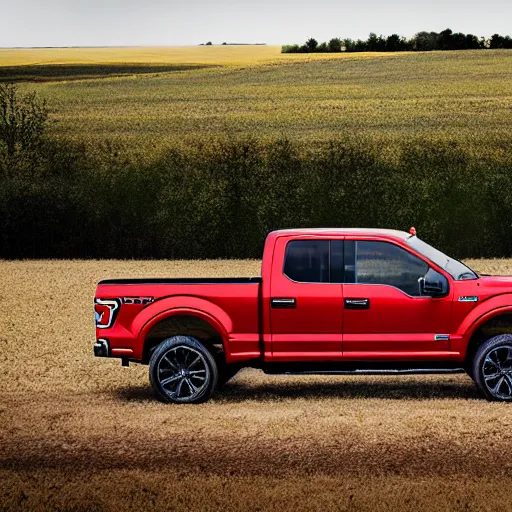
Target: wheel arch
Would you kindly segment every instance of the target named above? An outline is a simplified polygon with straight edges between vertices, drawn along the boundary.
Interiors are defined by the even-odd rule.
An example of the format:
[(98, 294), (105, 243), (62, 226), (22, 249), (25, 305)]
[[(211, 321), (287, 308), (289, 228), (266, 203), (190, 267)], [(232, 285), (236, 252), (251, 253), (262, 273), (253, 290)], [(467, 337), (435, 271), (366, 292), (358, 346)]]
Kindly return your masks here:
[(181, 296), (162, 300), (153, 304), (134, 320), (132, 327), (137, 336), (141, 361), (147, 362), (148, 352), (162, 340), (175, 335), (193, 336), (212, 348), (215, 345), (219, 346), (214, 351), (220, 350), (226, 354), (229, 335), (232, 330), (232, 322), (228, 314), (218, 306), (206, 300), (188, 296)]
[(469, 328), (467, 335), (468, 342), (465, 356), (466, 366), (471, 365), (474, 357), (480, 346), (486, 341), (500, 334), (512, 334), (512, 306), (510, 306), (491, 311), (483, 315)]

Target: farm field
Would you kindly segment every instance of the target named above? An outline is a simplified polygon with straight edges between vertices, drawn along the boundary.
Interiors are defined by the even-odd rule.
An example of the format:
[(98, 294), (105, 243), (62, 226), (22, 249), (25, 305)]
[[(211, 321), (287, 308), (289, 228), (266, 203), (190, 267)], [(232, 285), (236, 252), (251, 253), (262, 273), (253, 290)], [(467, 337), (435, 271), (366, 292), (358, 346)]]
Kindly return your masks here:
[(423, 141), (456, 141), (472, 155), (488, 154), (499, 160), (512, 141), (510, 126), (510, 106), (512, 98), (512, 50), (413, 53), (297, 54), (281, 55), (278, 47), (223, 47), (0, 50), (0, 80), (21, 79), (23, 90), (35, 90), (48, 100), (52, 113), (51, 133), (80, 141), (115, 142), (129, 150), (152, 158), (177, 145), (223, 137), (289, 138), (311, 144), (341, 137), (380, 142), (384, 154), (393, 152), (395, 144), (416, 139)]
[[(41, 66), (56, 65), (89, 65), (120, 64), (165, 65), (244, 66), (255, 64), (264, 64), (282, 61), (302, 61), (339, 58), (365, 58), (376, 54), (367, 52), (355, 54), (351, 53), (327, 54), (320, 55), (302, 54), (285, 55), (281, 53), (281, 46), (253, 45), (235, 45), (217, 46), (145, 47), (47, 48), (24, 48), (0, 49), (0, 66), (20, 66), (37, 65)], [(388, 56), (388, 53), (380, 53), (379, 56)]]
[[(169, 406), (156, 401), (148, 384), (146, 367), (135, 365), (122, 369), (119, 361), (95, 359), (92, 355), (93, 329), (92, 299), (97, 280), (108, 277), (246, 276), (259, 274), (259, 260), (153, 261), (32, 261), (0, 261), (0, 359), (2, 363), (0, 390), (0, 510), (135, 510), (149, 507), (170, 510), (426, 510), (509, 511), (512, 500), (512, 408), (506, 404), (485, 402), (467, 376), (351, 377), (316, 377), (265, 376), (254, 369), (242, 372), (207, 404), (196, 406)], [(512, 259), (504, 260), (474, 260), (466, 262), (481, 273), (512, 274)]]

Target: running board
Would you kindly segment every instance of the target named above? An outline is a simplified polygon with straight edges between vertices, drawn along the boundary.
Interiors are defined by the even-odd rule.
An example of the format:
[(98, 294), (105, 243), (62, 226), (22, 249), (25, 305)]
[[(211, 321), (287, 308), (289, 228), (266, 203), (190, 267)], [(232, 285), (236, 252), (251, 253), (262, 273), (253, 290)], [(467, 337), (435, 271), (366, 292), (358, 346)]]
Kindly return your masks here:
[(391, 362), (380, 362), (374, 361), (370, 362), (328, 361), (323, 362), (293, 362), (267, 363), (263, 365), (263, 371), (268, 374), (313, 375), (377, 375), (440, 374), (463, 373), (466, 371), (457, 363), (430, 361), (421, 362), (417, 361)]
[(428, 374), (455, 374), (466, 373), (463, 368), (445, 369), (434, 369), (422, 368), (420, 369), (383, 369), (379, 370), (375, 369), (336, 370), (302, 371), (287, 371), (277, 372), (271, 371), (266, 373), (277, 375), (357, 375), (405, 375)]

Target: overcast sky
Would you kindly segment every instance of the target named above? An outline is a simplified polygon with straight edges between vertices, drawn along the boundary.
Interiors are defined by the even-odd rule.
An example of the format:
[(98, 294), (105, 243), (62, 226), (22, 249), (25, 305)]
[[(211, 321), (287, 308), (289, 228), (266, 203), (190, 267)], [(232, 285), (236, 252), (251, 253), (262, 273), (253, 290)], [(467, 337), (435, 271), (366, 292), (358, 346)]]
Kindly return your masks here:
[(366, 38), (371, 31), (386, 35), (397, 33), (410, 37), (419, 30), (440, 31), (448, 27), (455, 31), (468, 32), (481, 36), (489, 36), (495, 33), (512, 34), (512, 0), (497, 0), (493, 2), (478, 0), (341, 0), (313, 0), (306, 2), (298, 0), (75, 0), (2, 0), (0, 20), (0, 46), (61, 46), (194, 45), (211, 40), (215, 43), (230, 42), (264, 42), (268, 44), (303, 43), (308, 36), (323, 40), (335, 37)]

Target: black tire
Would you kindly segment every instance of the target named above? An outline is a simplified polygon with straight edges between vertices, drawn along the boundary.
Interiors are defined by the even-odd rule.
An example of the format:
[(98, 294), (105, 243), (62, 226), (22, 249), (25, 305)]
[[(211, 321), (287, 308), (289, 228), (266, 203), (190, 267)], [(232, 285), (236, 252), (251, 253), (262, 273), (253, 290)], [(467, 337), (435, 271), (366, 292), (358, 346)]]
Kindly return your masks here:
[(217, 387), (218, 377), (217, 365), (211, 353), (196, 339), (188, 336), (174, 336), (163, 341), (152, 353), (149, 366), (149, 378), (152, 386), (160, 400), (171, 403), (200, 403), (208, 400)]
[(241, 370), (241, 366), (237, 364), (225, 364), (222, 366), (219, 365), (218, 372), (218, 386), (219, 388), (223, 386), (237, 374)]
[(512, 402), (512, 334), (503, 334), (494, 337), (482, 344), (478, 349), (475, 355), (473, 363), (473, 377), (479, 388), (488, 400), (493, 401), (497, 401)]

